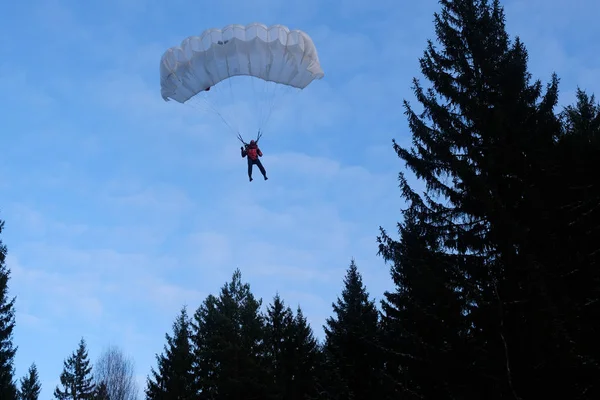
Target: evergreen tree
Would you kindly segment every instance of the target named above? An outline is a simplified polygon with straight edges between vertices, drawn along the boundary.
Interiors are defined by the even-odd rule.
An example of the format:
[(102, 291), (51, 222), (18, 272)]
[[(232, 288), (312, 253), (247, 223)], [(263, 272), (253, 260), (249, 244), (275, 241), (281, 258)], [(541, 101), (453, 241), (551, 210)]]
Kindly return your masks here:
[[(418, 115), (407, 102), (405, 106), (413, 136), (413, 149), (405, 149), (394, 143), (395, 150), (417, 177), (426, 181), (427, 193), (419, 196), (400, 174), (402, 192), (409, 202), (400, 231), (401, 243), (394, 241), (382, 230), (380, 250), (386, 259), (393, 261), (392, 274), (397, 287), (395, 292), (386, 294), (384, 323), (391, 339), (389, 355), (397, 365), (393, 384), (408, 397), (457, 398), (539, 398), (584, 396), (580, 377), (555, 380), (553, 372), (565, 367), (582, 369), (573, 348), (575, 334), (566, 334), (565, 305), (574, 301), (561, 286), (570, 269), (557, 267), (563, 243), (550, 238), (559, 231), (566, 232), (567, 224), (552, 222), (560, 207), (549, 194), (568, 190), (575, 205), (582, 200), (581, 194), (576, 195), (552, 175), (557, 170), (551, 166), (572, 164), (573, 152), (568, 162), (558, 163), (561, 125), (553, 110), (557, 103), (558, 81), (555, 75), (544, 94), (540, 81), (532, 83), (527, 68), (527, 52), (519, 39), (511, 42), (505, 30), (503, 11), (498, 1), (444, 0), (442, 12), (436, 15), (435, 23), (440, 49), (430, 43), (421, 61), (421, 70), (433, 87), (426, 91), (415, 79), (415, 94), (425, 110)], [(583, 230), (570, 232), (571, 258), (579, 253)], [(591, 171), (589, 163), (582, 169)], [(577, 284), (569, 288), (577, 292)], [(590, 259), (581, 265), (590, 266)]]
[(269, 375), (272, 380), (269, 386), (270, 398), (289, 400), (315, 398), (318, 392), (318, 370), (321, 360), (320, 349), (311, 329), (299, 306), (295, 316), (290, 307), (286, 306), (281, 297), (277, 294), (267, 309), (265, 332), (265, 354), (269, 370)]
[(41, 390), (41, 382), (40, 384), (37, 368), (34, 362), (30, 367), (27, 375), (20, 380), (19, 400), (38, 400)]
[(337, 299), (337, 303), (332, 304), (335, 316), (327, 319), (325, 329), (326, 338), (325, 343), (326, 366), (332, 372), (333, 384), (329, 389), (329, 397), (344, 399), (367, 399), (380, 397), (380, 386), (381, 360), (378, 342), (379, 333), (378, 312), (365, 287), (354, 260), (352, 260), (344, 279), (344, 288), (342, 292), (342, 297)]
[(111, 400), (107, 386), (105, 382), (100, 382), (100, 383), (96, 385), (94, 396), (94, 400)]
[[(12, 341), (15, 324), (15, 309), (14, 311), (15, 298), (9, 299), (8, 294), (8, 282), (10, 278), (10, 270), (6, 267), (5, 262), (7, 249), (0, 238), (0, 399), (13, 400), (17, 399), (17, 388), (15, 383), (14, 370), (14, 358), (17, 350)], [(0, 220), (0, 235), (4, 227), (4, 221)]]
[(408, 399), (429, 398), (442, 399), (447, 398), (448, 382), (467, 384), (472, 377), (465, 373), (468, 351), (468, 322), (463, 314), (464, 302), (458, 289), (460, 273), (454, 266), (451, 259), (440, 248), (437, 232), (418, 220), (410, 208), (404, 214), (404, 221), (400, 228), (400, 241), (382, 249), (385, 258), (396, 260), (396, 264), (392, 267), (392, 277), (397, 289), (394, 293), (386, 292), (382, 305), (382, 345), (388, 349), (383, 384), (386, 398), (392, 399), (400, 397)]
[(274, 399), (289, 399), (291, 395), (291, 384), (294, 376), (292, 370), (295, 356), (293, 339), (294, 329), (294, 315), (290, 308), (285, 306), (284, 302), (277, 293), (272, 302), (267, 308), (265, 332), (265, 352), (269, 368), (269, 374), (272, 380), (269, 386), (270, 397)]
[(322, 362), (322, 353), (317, 340), (300, 307), (298, 307), (293, 322), (293, 330), (291, 340), (292, 347), (291, 376), (291, 380), (289, 394), (285, 399), (295, 400), (310, 399), (317, 398), (320, 391), (319, 386), (323, 383), (320, 375)]
[(193, 338), (196, 362), (195, 369), (201, 399), (223, 398), (248, 400), (265, 398), (267, 394), (263, 344), (264, 321), (259, 311), (261, 302), (253, 297), (249, 284), (241, 282), (241, 271), (235, 270), (231, 281), (222, 287), (219, 297), (209, 296), (195, 314), (193, 323), (194, 331)]
[[(537, 272), (544, 284), (539, 312), (549, 316), (548, 332), (551, 340), (547, 345), (552, 350), (548, 352), (553, 358), (554, 364), (577, 372), (563, 378), (562, 386), (568, 388), (568, 398), (600, 398), (600, 385), (597, 378), (600, 374), (600, 353), (598, 321), (600, 317), (600, 277), (598, 244), (600, 240), (600, 184), (597, 178), (597, 161), (600, 157), (600, 105), (583, 91), (578, 89), (576, 104), (565, 108), (562, 114), (563, 130), (556, 141), (552, 157), (547, 158), (542, 194), (544, 201), (538, 212), (529, 214), (532, 219), (530, 238), (523, 250), (539, 266)], [(542, 375), (539, 379), (547, 379)]]
[(194, 373), (197, 392), (199, 393), (199, 399), (206, 400), (219, 398), (219, 386), (224, 379), (221, 368), (220, 355), (223, 347), (220, 338), (216, 332), (219, 327), (219, 318), (217, 306), (218, 298), (211, 294), (205, 300), (197, 310), (191, 323), (192, 329), (192, 337), (194, 360), (194, 365), (193, 369)]
[(192, 351), (190, 339), (190, 323), (187, 312), (187, 308), (183, 307), (180, 312), (179, 316), (173, 324), (173, 335), (165, 334), (167, 343), (164, 347), (164, 354), (156, 356), (158, 367), (158, 371), (152, 368), (151, 373), (152, 377), (147, 377), (146, 399), (151, 400), (197, 400), (197, 396), (194, 376), (192, 370), (194, 361)]
[(54, 392), (55, 398), (61, 400), (94, 400), (95, 385), (93, 384), (92, 369), (88, 356), (85, 339), (81, 338), (77, 350), (64, 361), (64, 367), (60, 377), (61, 389), (58, 385)]

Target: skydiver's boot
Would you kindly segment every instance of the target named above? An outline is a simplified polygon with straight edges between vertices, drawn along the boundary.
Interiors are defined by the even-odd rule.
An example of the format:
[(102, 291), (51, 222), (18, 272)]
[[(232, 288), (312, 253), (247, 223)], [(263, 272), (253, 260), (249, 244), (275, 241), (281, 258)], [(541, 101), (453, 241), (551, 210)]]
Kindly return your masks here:
[(250, 175), (249, 180), (251, 183), (253, 180), (253, 179)]

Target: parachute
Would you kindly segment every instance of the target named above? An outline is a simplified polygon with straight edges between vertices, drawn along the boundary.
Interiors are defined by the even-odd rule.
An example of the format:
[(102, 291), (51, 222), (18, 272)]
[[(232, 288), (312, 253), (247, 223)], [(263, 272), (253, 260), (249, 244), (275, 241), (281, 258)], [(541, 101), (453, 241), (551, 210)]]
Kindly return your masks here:
[(233, 77), (248, 77), (277, 85), (303, 90), (314, 80), (323, 78), (324, 74), (320, 64), (316, 48), (311, 38), (303, 31), (290, 29), (282, 25), (267, 26), (259, 23), (253, 23), (245, 26), (233, 24), (220, 29), (208, 29), (199, 36), (192, 36), (183, 40), (180, 46), (169, 48), (163, 55), (160, 62), (160, 74), (161, 96), (166, 101), (173, 100), (180, 103), (186, 103), (200, 93), (205, 95), (204, 99), (211, 103), (214, 90), (219, 88), (227, 80), (232, 91), (231, 81)]

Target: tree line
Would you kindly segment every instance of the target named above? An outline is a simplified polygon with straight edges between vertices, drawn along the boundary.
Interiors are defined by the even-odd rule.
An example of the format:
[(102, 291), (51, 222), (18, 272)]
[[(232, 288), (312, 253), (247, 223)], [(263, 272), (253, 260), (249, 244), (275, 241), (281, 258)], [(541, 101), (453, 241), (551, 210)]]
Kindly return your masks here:
[[(146, 399), (536, 399), (548, 398), (600, 399), (600, 268), (600, 103), (579, 87), (574, 104), (558, 109), (559, 79), (554, 73), (546, 85), (528, 72), (528, 55), (524, 42), (507, 34), (503, 8), (498, 0), (440, 0), (441, 10), (433, 16), (437, 43), (430, 41), (418, 63), (428, 86), (414, 78), (413, 89), (419, 110), (405, 100), (403, 108), (413, 140), (407, 148), (393, 141), (393, 148), (406, 168), (399, 174), (400, 192), (407, 204), (401, 212), (397, 239), (382, 229), (377, 239), (380, 255), (389, 265), (394, 289), (384, 293), (379, 305), (371, 298), (355, 263), (351, 262), (344, 279), (344, 288), (326, 322), (324, 339), (318, 342), (301, 309), (291, 310), (277, 294), (264, 312), (238, 269), (217, 295), (209, 295), (191, 316), (183, 306), (143, 388)], [(16, 350), (12, 342), (15, 300), (7, 297), (9, 272), (4, 263), (6, 248), (0, 250), (0, 399), (37, 399), (24, 389), (36, 386), (34, 366), (17, 389), (12, 365)], [(67, 361), (55, 397), (61, 399), (123, 398), (104, 397), (103, 382), (92, 377), (83, 339), (78, 350)], [(409, 183), (407, 171), (426, 184), (421, 194)]]

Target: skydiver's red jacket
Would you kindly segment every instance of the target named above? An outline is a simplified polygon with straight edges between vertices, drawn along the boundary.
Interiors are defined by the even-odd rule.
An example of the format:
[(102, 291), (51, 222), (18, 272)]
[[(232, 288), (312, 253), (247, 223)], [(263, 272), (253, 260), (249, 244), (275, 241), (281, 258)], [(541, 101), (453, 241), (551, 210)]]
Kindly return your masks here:
[(263, 155), (260, 149), (257, 145), (258, 144), (251, 144), (241, 151), (241, 156), (244, 157), (247, 155), (249, 159), (255, 161), (258, 157), (258, 156), (262, 157)]

